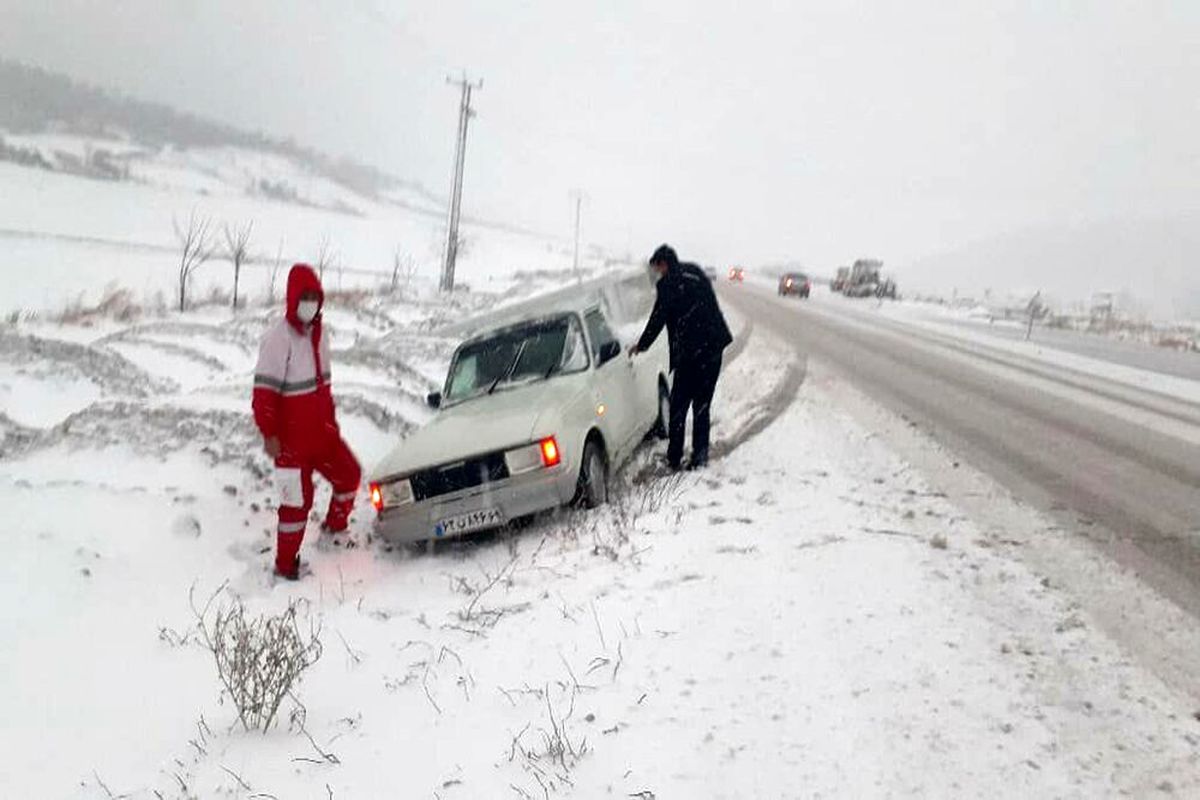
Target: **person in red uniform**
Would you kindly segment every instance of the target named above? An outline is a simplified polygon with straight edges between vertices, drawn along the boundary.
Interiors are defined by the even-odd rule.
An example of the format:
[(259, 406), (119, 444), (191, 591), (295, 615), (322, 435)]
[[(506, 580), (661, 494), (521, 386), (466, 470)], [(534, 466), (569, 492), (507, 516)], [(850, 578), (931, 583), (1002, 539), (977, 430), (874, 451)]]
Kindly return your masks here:
[(275, 568), (277, 574), (291, 580), (299, 579), (299, 551), (314, 498), (313, 471), (320, 473), (332, 486), (333, 492), (322, 529), (330, 533), (341, 533), (347, 528), (361, 477), (361, 467), (339, 432), (330, 384), (331, 374), (328, 338), (323, 329), (321, 314), (324, 296), (318, 276), (308, 264), (294, 264), (288, 276), (285, 316), (264, 334), (255, 373), (252, 405), (255, 422), (262, 435), (266, 452), (275, 460), (278, 501), (277, 546)]

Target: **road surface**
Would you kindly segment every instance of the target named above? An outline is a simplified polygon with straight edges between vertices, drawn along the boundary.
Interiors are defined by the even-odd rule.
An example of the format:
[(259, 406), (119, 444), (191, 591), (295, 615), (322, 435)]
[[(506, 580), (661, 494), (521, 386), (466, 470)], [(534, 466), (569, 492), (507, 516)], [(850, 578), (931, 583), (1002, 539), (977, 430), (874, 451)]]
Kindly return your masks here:
[(873, 398), (931, 432), (945, 446), (1071, 531), (1087, 536), (1193, 616), (1200, 617), (1200, 406), (970, 345), (878, 317), (850, 304), (779, 298), (768, 288), (748, 285), (721, 288), (722, 300), (764, 328), (782, 336), (803, 354), (828, 365)]

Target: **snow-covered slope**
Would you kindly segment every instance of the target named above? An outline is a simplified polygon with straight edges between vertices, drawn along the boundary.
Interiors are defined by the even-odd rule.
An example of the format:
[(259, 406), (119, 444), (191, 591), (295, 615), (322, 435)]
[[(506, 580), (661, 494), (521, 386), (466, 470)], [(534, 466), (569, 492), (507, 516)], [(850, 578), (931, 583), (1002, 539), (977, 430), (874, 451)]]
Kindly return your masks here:
[[(103, 162), (119, 165), (123, 179), (109, 180), (0, 161), (0, 279), (5, 286), (0, 312), (57, 310), (77, 300), (94, 303), (110, 284), (133, 290), (137, 302), (152, 306), (159, 292), (170, 305), (176, 281), (179, 251), (172, 221), (186, 223), (190, 215), (211, 219), (215, 228), (253, 223), (246, 290), (253, 302), (265, 296), (274, 262), (319, 261), (323, 252), (330, 263), (327, 279), (335, 288), (374, 287), (389, 281), (398, 255), (402, 278), (427, 284), (436, 282), (444, 246), (445, 211), (421, 189), (397, 183), (379, 196), (365, 196), (317, 174), (282, 155), (233, 147), (150, 150), (122, 140), (104, 140), (60, 134), (4, 136), (7, 143), (38, 152), (54, 165), (86, 162), (105, 151)], [(572, 264), (571, 248), (565, 242), (500, 226), (466, 221), (459, 230), (462, 238), (456, 276), (459, 284), (496, 290), (522, 272), (568, 269)], [(232, 269), (218, 257), (203, 265), (196, 274), (192, 296), (199, 299), (231, 287)], [(604, 262), (590, 249), (583, 266), (590, 270)]]

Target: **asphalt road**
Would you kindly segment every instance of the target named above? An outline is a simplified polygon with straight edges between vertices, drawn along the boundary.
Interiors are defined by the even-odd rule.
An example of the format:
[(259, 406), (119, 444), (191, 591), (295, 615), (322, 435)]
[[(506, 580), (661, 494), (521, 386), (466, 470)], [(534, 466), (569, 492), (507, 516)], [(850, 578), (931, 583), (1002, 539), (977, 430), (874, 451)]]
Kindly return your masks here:
[(1086, 536), (1192, 615), (1200, 618), (1200, 407), (1152, 393), (953, 343), (878, 317), (843, 303), (777, 298), (770, 288), (747, 285), (721, 288), (722, 301), (794, 344), (800, 353), (826, 364), (880, 403), (922, 427), (960, 458), (996, 479), (1018, 497), (1049, 515), (1069, 534)]

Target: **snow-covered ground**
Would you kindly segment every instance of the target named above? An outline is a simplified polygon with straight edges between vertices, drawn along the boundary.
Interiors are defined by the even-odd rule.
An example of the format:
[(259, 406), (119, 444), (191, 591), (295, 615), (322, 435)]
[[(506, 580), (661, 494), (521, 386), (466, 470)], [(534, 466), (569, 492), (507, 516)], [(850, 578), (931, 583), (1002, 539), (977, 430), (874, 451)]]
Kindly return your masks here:
[[(447, 545), (430, 557), (388, 550), (370, 538), (370, 507), (362, 497), (348, 540), (336, 546), (311, 532), (304, 551), (313, 573), (299, 584), (276, 584), (270, 574), (275, 525), (270, 466), (249, 416), (250, 376), (260, 334), (278, 309), (264, 303), (272, 260), (315, 259), (323, 241), (337, 255), (326, 277), (339, 417), (348, 440), (367, 467), (429, 415), (422, 397), (441, 381), (459, 324), (567, 284), (570, 253), (554, 240), (470, 224), (458, 276), (473, 288), (448, 300), (432, 291), (441, 247), (441, 212), (420, 192), (372, 200), (307, 175), (285, 160), (227, 149), (156, 153), (131, 161), (131, 182), (108, 182), (0, 164), (3, 311), (43, 312), (0, 325), (0, 499), (9, 520), (0, 572), (0, 741), (5, 748), (0, 797), (492, 797), (1079, 796), (1200, 792), (1196, 711), (1119, 651), (1061, 589), (1012, 556), (1019, 541), (955, 507), (859, 420), (837, 409), (848, 388), (794, 360), (789, 348), (744, 324), (716, 398), (712, 469), (673, 480), (655, 476), (648, 447), (624, 473), (608, 509), (545, 519), (520, 532)], [(196, 633), (191, 601), (240, 599), (251, 614), (276, 614), (297, 599), (305, 623), (319, 625), (323, 652), (268, 735), (242, 733)], [(195, 210), (219, 222), (256, 223), (241, 312), (203, 301), (183, 315), (154, 307), (172, 304), (176, 258), (170, 222)], [(229, 266), (217, 260), (200, 268), (192, 298), (228, 288)], [(92, 144), (68, 137), (27, 137), (16, 144), (81, 157)], [(303, 202), (283, 203), (246, 190), (261, 179), (288, 185)], [(397, 248), (415, 265), (396, 291), (382, 292)], [(122, 288), (139, 308), (123, 314)]]
[[(726, 369), (715, 404), (716, 461), (709, 471), (676, 479), (655, 477), (644, 451), (608, 509), (544, 520), (521, 532), (443, 547), (431, 557), (389, 550), (370, 540), (370, 509), (362, 499), (347, 546), (332, 546), (311, 532), (304, 551), (313, 573), (299, 584), (276, 584), (269, 575), (274, 524), (268, 469), (248, 414), (249, 370), (268, 313), (201, 310), (182, 316), (86, 326), (26, 323), (0, 330), (0, 494), (9, 522), (0, 578), (0, 694), (3, 797), (485, 797), (1094, 796), (1200, 792), (1200, 740), (1192, 708), (1118, 651), (1062, 591), (1010, 557), (1014, 543), (966, 518), (867, 429), (832, 404), (833, 378), (806, 372), (784, 345), (751, 328)], [(438, 297), (415, 292), (331, 306), (335, 389), (346, 436), (366, 464), (427, 415), (419, 399), (441, 376), (453, 341), (430, 333), (432, 322), (489, 310), (498, 298), (470, 292), (446, 307)], [(276, 613), (300, 597), (305, 618), (320, 625), (323, 652), (274, 731), (242, 733), (195, 632), (189, 592), (201, 602), (222, 588), (217, 603), (239, 596), (251, 613)]]

